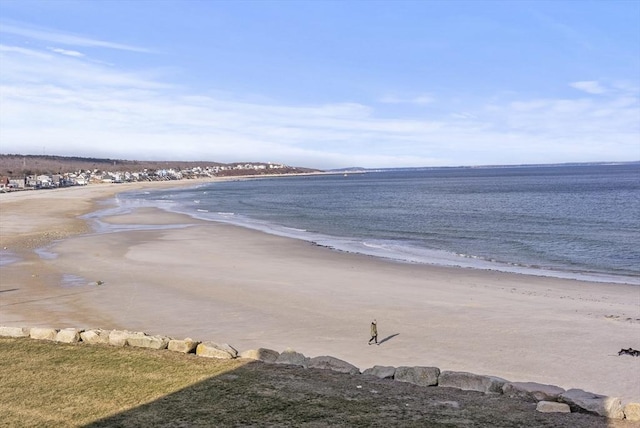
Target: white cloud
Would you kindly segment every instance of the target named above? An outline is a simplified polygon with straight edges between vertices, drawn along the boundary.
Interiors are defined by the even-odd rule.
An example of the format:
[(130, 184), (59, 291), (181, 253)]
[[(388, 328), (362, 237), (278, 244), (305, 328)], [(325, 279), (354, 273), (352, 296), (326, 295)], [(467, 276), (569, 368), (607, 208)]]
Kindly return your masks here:
[(385, 104), (408, 104), (425, 105), (430, 104), (435, 101), (431, 96), (424, 94), (416, 96), (410, 97), (402, 97), (393, 95), (389, 95), (384, 97), (378, 101)]
[(588, 93), (597, 95), (606, 93), (608, 91), (600, 85), (598, 81), (580, 81), (576, 82), (570, 83), (570, 86), (574, 88)]
[(50, 51), (60, 54), (75, 57), (84, 57), (84, 54), (80, 52), (72, 50), (68, 50), (59, 48), (49, 48)]
[(468, 112), (452, 112), (450, 115), (451, 118), (456, 119), (463, 120), (474, 119), (478, 118), (473, 114)]
[(125, 44), (94, 39), (67, 33), (60, 32), (56, 30), (32, 27), (27, 27), (23, 25), (15, 25), (5, 22), (0, 24), (0, 33), (12, 34), (32, 39), (73, 46), (95, 47), (138, 52), (152, 52), (148, 49)]
[(155, 71), (142, 71), (130, 72), (117, 70), (75, 55), (53, 55), (48, 52), (12, 46), (0, 45), (0, 62), (2, 66), (2, 72), (1, 81), (12, 82), (18, 87), (27, 82), (37, 82), (55, 85), (89, 88), (100, 86), (118, 86), (136, 88), (166, 88), (170, 85), (153, 80), (150, 77)]
[(383, 167), (388, 166), (469, 165), (508, 163), (543, 163), (547, 162), (640, 159), (639, 124), (640, 105), (637, 92), (619, 90), (613, 95), (605, 94), (597, 99), (525, 99), (480, 106), (469, 105), (464, 112), (445, 112), (439, 117), (425, 119), (379, 116), (374, 107), (356, 103), (335, 103), (319, 105), (286, 105), (274, 102), (246, 102), (224, 99), (202, 92), (195, 95), (196, 90), (186, 91), (157, 79), (154, 70), (132, 71), (94, 63), (83, 58), (9, 46), (0, 46), (0, 60), (3, 70), (0, 80), (0, 124), (2, 128), (2, 151), (6, 153), (41, 153), (44, 146), (49, 154), (145, 159), (206, 160), (226, 162), (266, 160), (294, 165), (324, 168), (347, 166)]
[(9, 46), (0, 44), (0, 53), (4, 52), (10, 54), (16, 53), (27, 56), (37, 57), (41, 59), (50, 59), (52, 56), (49, 54), (34, 50), (30, 49), (13, 46)]

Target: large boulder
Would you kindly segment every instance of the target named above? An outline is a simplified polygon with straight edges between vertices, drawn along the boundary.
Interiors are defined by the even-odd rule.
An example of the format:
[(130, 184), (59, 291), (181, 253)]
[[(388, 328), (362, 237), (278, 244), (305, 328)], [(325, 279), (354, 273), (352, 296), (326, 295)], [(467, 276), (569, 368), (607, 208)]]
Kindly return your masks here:
[(308, 369), (309, 368), (326, 369), (342, 373), (353, 374), (360, 374), (359, 368), (347, 362), (331, 356), (320, 356), (309, 359)]
[(485, 393), (503, 393), (502, 389), (507, 380), (498, 377), (490, 376), (484, 376), (466, 372), (446, 371), (442, 371), (439, 376), (438, 381), (438, 386), (455, 388), (465, 390), (479, 391)]
[(566, 391), (558, 386), (542, 384), (531, 382), (509, 382), (504, 384), (502, 389), (504, 394), (511, 397), (521, 398), (532, 402), (545, 401), (558, 401), (558, 397)]
[(80, 337), (82, 341), (88, 344), (109, 344), (109, 337), (110, 331), (106, 330), (98, 329), (92, 329), (90, 330), (86, 330), (80, 333)]
[(303, 367), (307, 369), (309, 362), (309, 358), (308, 358), (302, 354), (295, 351), (291, 349), (288, 349), (279, 354), (275, 362), (275, 363), (280, 364), (294, 365)]
[(109, 336), (108, 343), (112, 346), (123, 347), (127, 345), (127, 341), (130, 335), (136, 334), (129, 331), (123, 330), (113, 330), (109, 332)]
[(545, 401), (541, 401), (537, 403), (536, 410), (543, 413), (569, 413), (571, 412), (570, 408), (568, 404), (564, 403)]
[(588, 392), (578, 389), (570, 389), (559, 396), (558, 400), (568, 404), (573, 412), (586, 412), (614, 419), (623, 419), (625, 416), (620, 398), (609, 397)]
[(631, 402), (626, 404), (625, 405), (623, 409), (624, 413), (626, 419), (630, 421), (640, 421), (640, 403)]
[(397, 368), (390, 366), (381, 366), (377, 365), (373, 367), (366, 369), (363, 373), (363, 375), (368, 375), (377, 377), (383, 379), (393, 379)]
[(29, 337), (30, 335), (30, 329), (23, 327), (12, 327), (0, 326), (0, 337), (10, 337), (14, 338)]
[(168, 345), (168, 349), (171, 351), (185, 353), (194, 353), (197, 347), (200, 342), (192, 340), (191, 338), (186, 338), (183, 340), (173, 339), (169, 340)]
[(130, 335), (127, 339), (127, 343), (129, 346), (136, 347), (154, 349), (166, 349), (169, 342), (169, 338), (162, 336), (151, 336), (144, 333), (138, 333)]
[(30, 338), (38, 340), (49, 340), (54, 341), (59, 330), (51, 328), (34, 327), (30, 329)]
[(219, 344), (212, 342), (204, 342), (197, 345), (196, 350), (196, 355), (204, 357), (212, 358), (225, 359), (232, 359), (237, 357), (238, 353), (236, 349), (227, 344)]
[(56, 342), (67, 343), (76, 343), (80, 341), (80, 330), (73, 328), (66, 328), (60, 330), (56, 335), (55, 340)]
[(396, 368), (394, 376), (394, 380), (415, 384), (421, 386), (433, 386), (438, 385), (438, 378), (440, 374), (440, 369), (436, 367), (423, 367), (419, 366), (415, 367), (403, 367), (405, 366)]
[(278, 358), (280, 354), (276, 351), (270, 349), (262, 348), (257, 349), (244, 351), (239, 354), (239, 357), (268, 363), (275, 363)]

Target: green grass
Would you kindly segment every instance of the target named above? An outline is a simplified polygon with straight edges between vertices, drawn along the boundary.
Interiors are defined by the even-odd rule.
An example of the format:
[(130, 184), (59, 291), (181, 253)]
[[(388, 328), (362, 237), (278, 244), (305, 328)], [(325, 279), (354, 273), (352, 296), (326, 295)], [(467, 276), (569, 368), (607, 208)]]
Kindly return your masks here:
[(21, 426), (78, 426), (143, 405), (207, 379), (236, 369), (243, 364), (239, 361), (205, 359), (166, 351), (162, 352), (132, 348), (120, 348), (79, 344), (62, 344), (24, 339), (12, 339), (0, 338), (0, 399), (2, 410), (1, 425), (16, 427)]
[(198, 427), (324, 427), (328, 426), (369, 427), (468, 427), (480, 428), (511, 427), (595, 428), (630, 427), (628, 423), (582, 414), (543, 414), (535, 411), (535, 404), (496, 395), (438, 387), (424, 387), (386, 379), (274, 364), (251, 363), (245, 360), (216, 360), (173, 352), (82, 344), (65, 344), (27, 339), (0, 338), (0, 427)]

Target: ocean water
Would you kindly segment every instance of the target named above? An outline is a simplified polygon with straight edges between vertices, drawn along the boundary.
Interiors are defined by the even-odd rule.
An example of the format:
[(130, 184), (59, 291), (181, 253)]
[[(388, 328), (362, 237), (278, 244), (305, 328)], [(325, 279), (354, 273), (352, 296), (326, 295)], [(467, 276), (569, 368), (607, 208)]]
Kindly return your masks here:
[(277, 177), (209, 183), (192, 188), (126, 193), (119, 196), (120, 207), (155, 206), (207, 220), (226, 222), (275, 234), (309, 241), (341, 251), (354, 252), (410, 263), (420, 263), (494, 270), (604, 282), (640, 284), (640, 164), (515, 167), (402, 169), (347, 174)]

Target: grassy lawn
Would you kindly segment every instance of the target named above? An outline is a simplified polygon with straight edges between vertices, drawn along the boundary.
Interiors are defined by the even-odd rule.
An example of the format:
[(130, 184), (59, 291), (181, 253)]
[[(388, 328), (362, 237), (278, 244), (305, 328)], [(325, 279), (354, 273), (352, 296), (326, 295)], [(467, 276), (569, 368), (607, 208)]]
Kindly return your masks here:
[(80, 344), (63, 344), (25, 339), (14, 339), (0, 338), (0, 399), (2, 410), (1, 426), (58, 426), (83, 425), (151, 402), (204, 380), (237, 369), (243, 363), (236, 361), (205, 359), (166, 351), (162, 352), (133, 348), (121, 348)]
[(166, 351), (81, 344), (65, 344), (27, 339), (0, 338), (0, 427), (199, 427), (324, 427), (328, 426), (349, 427), (537, 427), (570, 428), (581, 427), (624, 428), (638, 425), (585, 414), (547, 414), (536, 412), (535, 404), (502, 396), (440, 387), (422, 387), (393, 380), (274, 364), (251, 363), (243, 360), (216, 360)]

